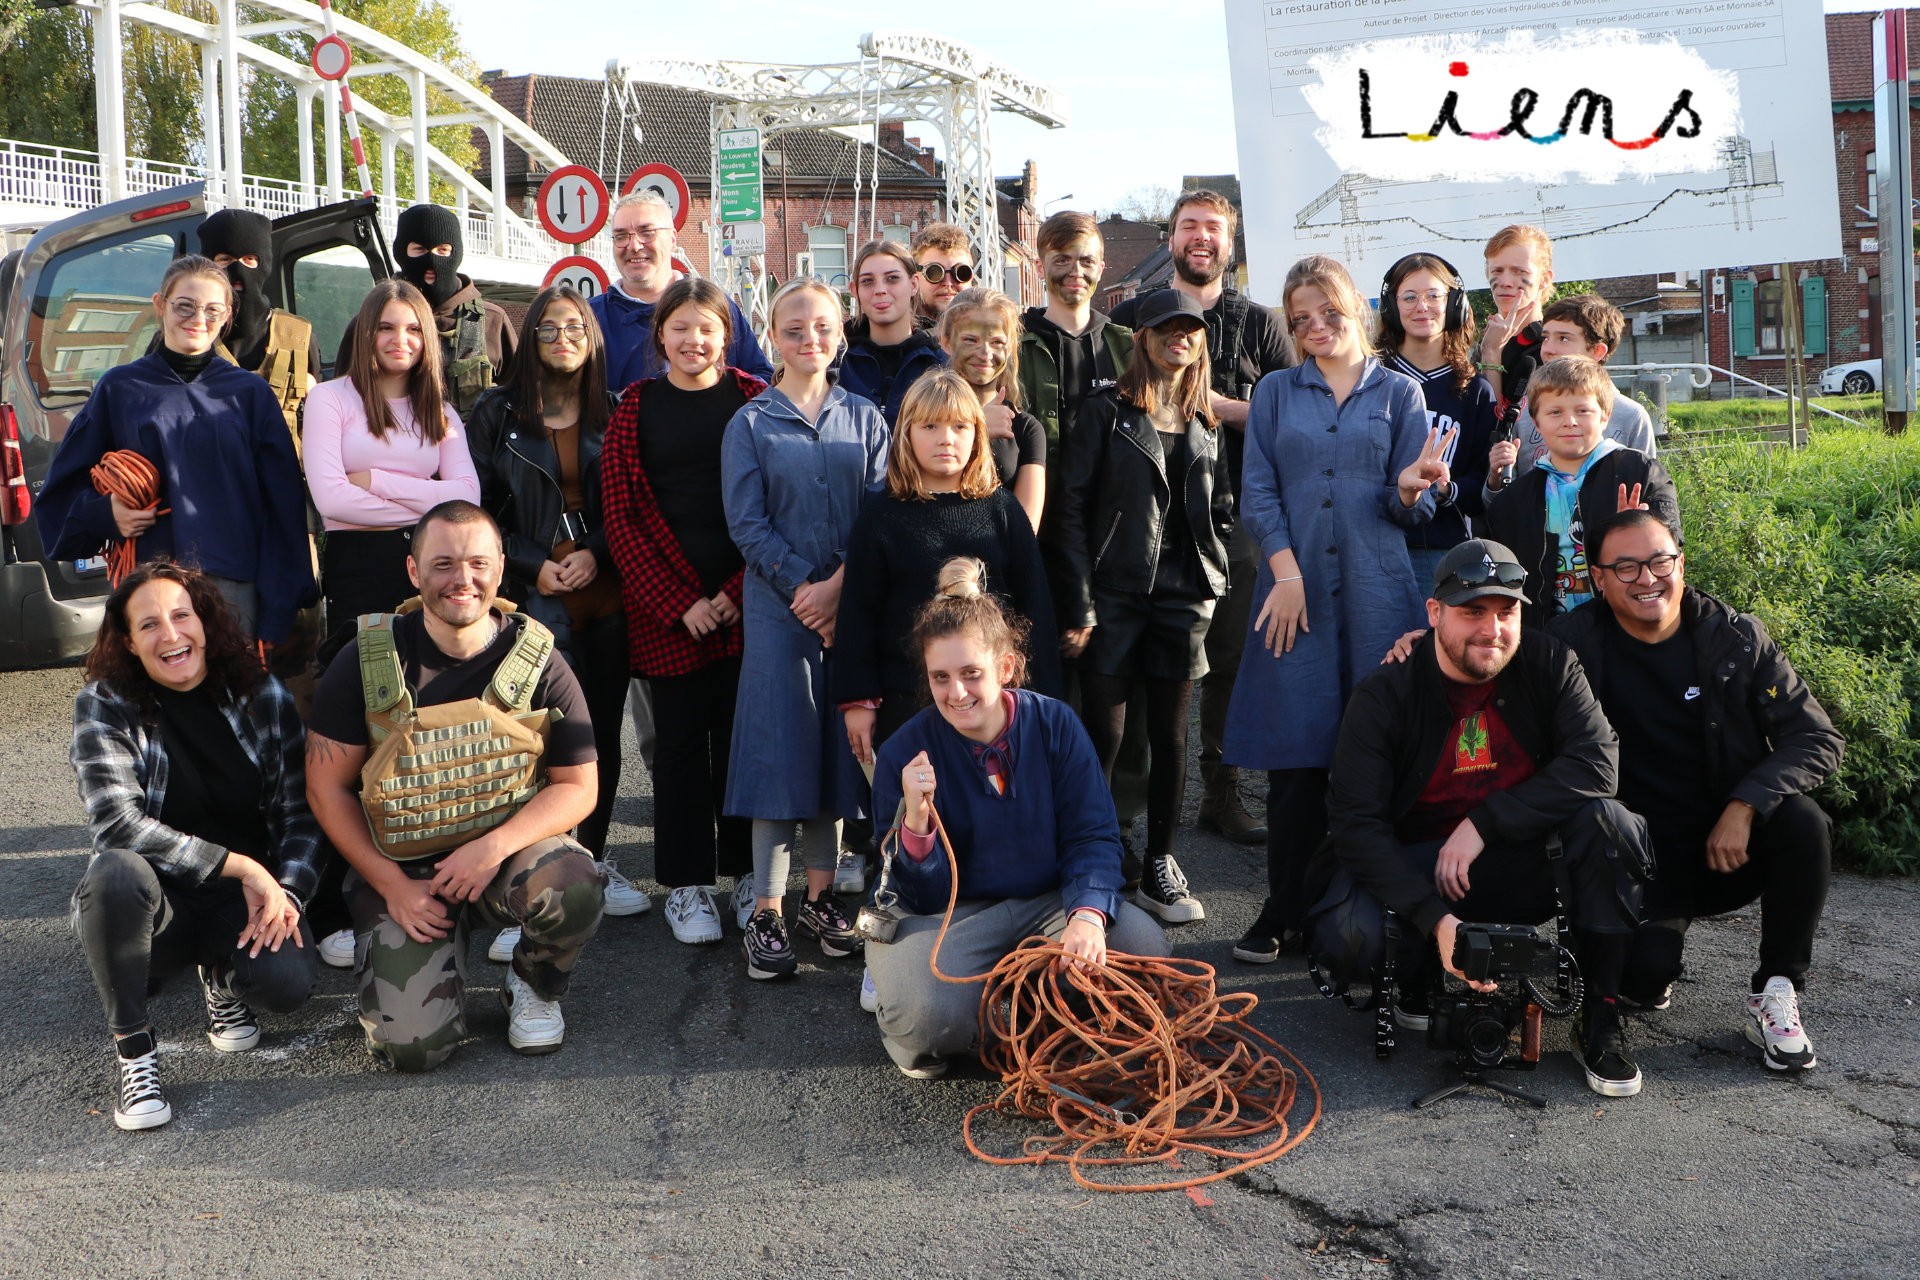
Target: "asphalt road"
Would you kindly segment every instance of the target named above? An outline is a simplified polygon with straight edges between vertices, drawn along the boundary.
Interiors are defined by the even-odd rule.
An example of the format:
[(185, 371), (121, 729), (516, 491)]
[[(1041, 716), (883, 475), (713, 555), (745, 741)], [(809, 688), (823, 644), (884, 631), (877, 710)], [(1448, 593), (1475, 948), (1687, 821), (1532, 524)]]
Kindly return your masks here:
[[(66, 756), (74, 671), (0, 675), (0, 947), (15, 978), (0, 991), (0, 1276), (626, 1277), (1411, 1277), (1920, 1277), (1920, 884), (1843, 877), (1834, 888), (1804, 1009), (1822, 1064), (1800, 1080), (1770, 1077), (1741, 1035), (1742, 999), (1758, 930), (1752, 913), (1698, 926), (1672, 1010), (1635, 1019), (1632, 1035), (1648, 1084), (1637, 1099), (1597, 1099), (1565, 1051), (1564, 1024), (1549, 1023), (1546, 1061), (1525, 1083), (1553, 1100), (1544, 1113), (1479, 1095), (1415, 1113), (1406, 1102), (1445, 1078), (1440, 1058), (1418, 1047), (1376, 1064), (1366, 1021), (1317, 996), (1296, 959), (1260, 970), (1230, 960), (1231, 940), (1258, 909), (1261, 857), (1187, 830), (1179, 852), (1211, 918), (1177, 931), (1176, 951), (1219, 965), (1224, 986), (1258, 992), (1257, 1023), (1302, 1056), (1325, 1090), (1326, 1115), (1304, 1147), (1275, 1166), (1208, 1189), (1204, 1206), (1183, 1194), (1089, 1195), (1058, 1169), (995, 1169), (966, 1154), (959, 1118), (996, 1089), (978, 1070), (919, 1084), (893, 1071), (857, 1002), (858, 960), (812, 961), (784, 984), (746, 981), (735, 941), (696, 950), (674, 943), (659, 913), (608, 922), (577, 971), (563, 1053), (529, 1060), (507, 1050), (493, 968), (475, 951), (471, 1040), (431, 1077), (402, 1077), (376, 1068), (361, 1047), (346, 973), (332, 969), (304, 1011), (268, 1022), (261, 1049), (233, 1057), (210, 1051), (190, 975), (154, 1003), (173, 1124), (129, 1135), (111, 1124), (113, 1072), (103, 1017), (64, 915), (88, 843)], [(615, 853), (638, 882), (652, 866), (646, 773), (630, 767), (616, 816)]]

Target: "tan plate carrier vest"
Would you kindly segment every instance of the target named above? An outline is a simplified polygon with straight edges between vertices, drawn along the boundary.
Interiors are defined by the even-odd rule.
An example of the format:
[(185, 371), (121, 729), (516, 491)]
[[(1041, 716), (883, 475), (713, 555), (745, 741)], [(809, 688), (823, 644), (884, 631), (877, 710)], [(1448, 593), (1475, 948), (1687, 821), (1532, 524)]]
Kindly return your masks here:
[(450, 851), (506, 821), (545, 784), (544, 755), (551, 723), (561, 715), (557, 709), (528, 710), (532, 693), (555, 648), (552, 633), (535, 619), (525, 617), (519, 637), (480, 698), (416, 708), (393, 638), (394, 614), (368, 614), (358, 621), (358, 653), (371, 752), (361, 774), (361, 797), (376, 847), (394, 861), (409, 861)]
[[(265, 357), (259, 369), (254, 371), (267, 382), (279, 405), (294, 440), (297, 457), (301, 449), (300, 412), (308, 390), (306, 381), (310, 366), (310, 347), (313, 327), (310, 321), (276, 307), (271, 314)], [(222, 343), (219, 353), (231, 363), (238, 363)]]

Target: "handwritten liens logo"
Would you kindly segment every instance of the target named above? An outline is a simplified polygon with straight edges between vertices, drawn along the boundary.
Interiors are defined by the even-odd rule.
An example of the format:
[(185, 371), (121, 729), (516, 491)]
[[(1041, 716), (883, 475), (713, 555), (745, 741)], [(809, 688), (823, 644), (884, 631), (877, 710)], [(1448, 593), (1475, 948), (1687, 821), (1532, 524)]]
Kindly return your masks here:
[(1537, 40), (1529, 33), (1511, 33), (1498, 44), (1470, 36), (1375, 42), (1331, 52), (1312, 61), (1321, 82), (1302, 91), (1323, 122), (1316, 136), (1342, 170), (1402, 181), (1461, 180), (1601, 181), (1715, 169), (1720, 141), (1740, 130), (1736, 77), (1708, 66), (1700, 54), (1668, 38), (1652, 39), (1631, 31), (1589, 31)]

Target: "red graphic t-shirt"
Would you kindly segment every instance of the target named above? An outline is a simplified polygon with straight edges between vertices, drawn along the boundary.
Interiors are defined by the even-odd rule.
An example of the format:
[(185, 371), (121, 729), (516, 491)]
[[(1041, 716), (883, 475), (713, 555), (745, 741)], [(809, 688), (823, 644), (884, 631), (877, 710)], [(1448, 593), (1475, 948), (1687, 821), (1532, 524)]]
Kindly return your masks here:
[(1445, 681), (1453, 722), (1437, 766), (1418, 799), (1395, 828), (1398, 840), (1409, 845), (1446, 837), (1489, 796), (1522, 783), (1536, 773), (1536, 765), (1511, 735), (1495, 704), (1496, 682), (1468, 685)]

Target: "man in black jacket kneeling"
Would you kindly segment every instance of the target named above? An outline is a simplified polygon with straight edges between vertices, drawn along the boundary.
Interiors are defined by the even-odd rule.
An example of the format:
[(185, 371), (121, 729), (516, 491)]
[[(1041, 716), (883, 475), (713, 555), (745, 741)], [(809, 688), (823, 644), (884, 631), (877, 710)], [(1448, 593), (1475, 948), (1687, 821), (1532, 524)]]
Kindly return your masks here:
[(1844, 745), (1826, 713), (1757, 619), (1685, 584), (1685, 562), (1670, 529), (1647, 510), (1627, 510), (1596, 522), (1588, 538), (1597, 598), (1554, 621), (1553, 631), (1577, 652), (1595, 695), (1620, 738), (1620, 800), (1647, 820), (1659, 861), (1659, 877), (1646, 891), (1646, 919), (1630, 946), (1621, 990), (1645, 1008), (1666, 1009), (1681, 971), (1685, 932), (1693, 919), (1763, 903), (1759, 961), (1747, 1000), (1747, 1035), (1773, 1070), (1798, 1071), (1815, 1066), (1815, 1054), (1800, 1022), (1798, 1004), (1830, 880), (1831, 823), (1809, 794), (1838, 769)]
[[(1521, 630), (1523, 569), (1502, 543), (1471, 539), (1451, 550), (1438, 567), (1428, 610), (1433, 629), (1416, 643), (1407, 662), (1386, 664), (1358, 684), (1343, 719), (1329, 780), (1329, 835), (1308, 878), (1312, 886), (1332, 885), (1325, 900), (1364, 892), (1393, 912), (1422, 939), (1408, 963), (1396, 1016), (1407, 1029), (1425, 1029), (1428, 996), (1440, 985), (1440, 967), (1465, 980), (1452, 961), (1456, 930), (1464, 923), (1538, 924), (1556, 915), (1556, 874), (1549, 856), (1556, 835), (1564, 858), (1567, 903), (1586, 987), (1586, 1007), (1573, 1032), (1590, 1087), (1608, 1097), (1637, 1094), (1642, 1078), (1624, 1040), (1617, 998), (1628, 938), (1636, 925), (1646, 851), (1644, 825), (1614, 801), (1618, 745), (1574, 654), (1546, 633)], [(1367, 966), (1351, 950), (1355, 931), (1331, 926), (1316, 908), (1313, 951), (1329, 971), (1354, 973)], [(1334, 883), (1342, 871), (1355, 888)]]

